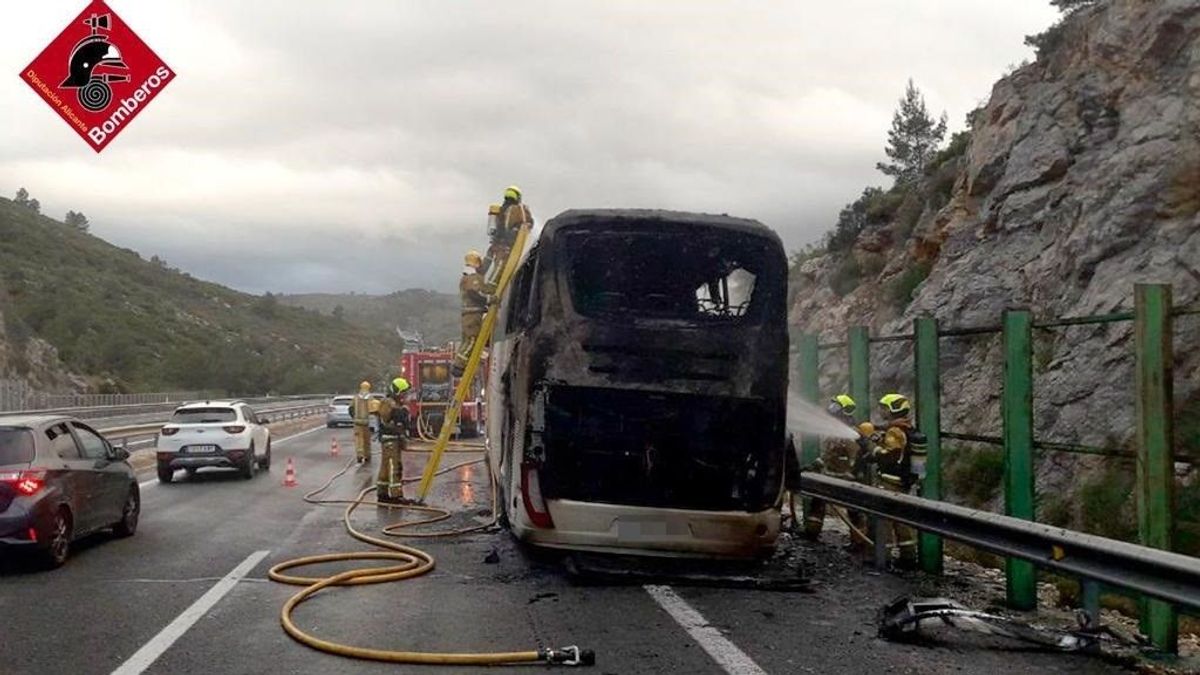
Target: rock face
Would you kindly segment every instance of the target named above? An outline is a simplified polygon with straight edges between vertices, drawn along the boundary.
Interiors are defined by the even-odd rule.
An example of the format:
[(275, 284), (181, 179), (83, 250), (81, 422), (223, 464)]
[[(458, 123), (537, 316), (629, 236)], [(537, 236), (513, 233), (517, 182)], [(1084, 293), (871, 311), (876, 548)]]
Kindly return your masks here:
[[(1193, 0), (1113, 0), (1083, 9), (1065, 20), (1036, 63), (1024, 66), (995, 85), (988, 103), (977, 115), (950, 202), (940, 210), (923, 213), (911, 237), (894, 245), (883, 270), (840, 298), (828, 283), (838, 262), (829, 255), (806, 261), (798, 273), (800, 289), (791, 315), (796, 330), (820, 333), (825, 340), (843, 340), (848, 324), (870, 325), (873, 335), (908, 333), (913, 317), (935, 315), (943, 326), (998, 325), (1006, 307), (1028, 307), (1037, 320), (1132, 310), (1135, 282), (1173, 283), (1175, 305), (1200, 305), (1200, 3)], [(1035, 331), (1035, 432), (1038, 439), (1132, 448), (1135, 420), (1132, 323), (1124, 323)], [(1000, 425), (1001, 354), (999, 336), (942, 339), (943, 429), (997, 435)], [(1182, 317), (1175, 322), (1175, 390), (1178, 405), (1200, 396), (1200, 317)], [(912, 390), (911, 347), (896, 343), (872, 347), (872, 389)], [(1040, 490), (1068, 490), (1080, 481), (1081, 470), (1106, 460), (1047, 452), (1037, 463)], [(911, 303), (889, 302), (889, 289), (917, 259), (931, 262), (930, 275), (915, 289)], [(823, 392), (845, 387), (845, 350), (823, 352)], [(1180, 448), (1199, 457), (1200, 448)]]
[[(57, 350), (47, 342), (31, 335), (15, 322), (6, 321), (2, 306), (0, 306), (0, 383), (7, 382), (6, 392), (27, 389), (42, 393), (74, 390), (87, 385), (82, 379), (69, 374), (59, 360)], [(4, 297), (0, 292), (0, 300)], [(0, 401), (2, 407), (5, 401)]]

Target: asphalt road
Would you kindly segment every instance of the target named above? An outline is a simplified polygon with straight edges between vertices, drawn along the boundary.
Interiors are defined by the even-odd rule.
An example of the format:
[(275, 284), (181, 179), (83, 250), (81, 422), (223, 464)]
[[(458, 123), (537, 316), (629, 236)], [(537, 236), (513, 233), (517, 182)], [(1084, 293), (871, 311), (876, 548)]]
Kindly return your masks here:
[[(1092, 657), (1038, 652), (1019, 646), (949, 634), (923, 646), (894, 644), (875, 637), (874, 614), (882, 603), (930, 582), (870, 573), (848, 560), (838, 547), (787, 545), (790, 557), (803, 556), (817, 576), (808, 593), (674, 584), (612, 586), (580, 583), (566, 575), (559, 557), (529, 554), (501, 532), (415, 543), (437, 557), (437, 569), (424, 577), (395, 584), (327, 590), (298, 609), (297, 620), (307, 629), (329, 639), (378, 648), (463, 651), (519, 650), (576, 644), (596, 651), (595, 673), (1079, 672), (1120, 672), (1120, 668)], [(267, 581), (266, 570), (274, 563), (296, 556), (367, 548), (343, 534), (340, 507), (308, 505), (300, 499), (346, 462), (351, 444), (349, 430), (328, 431), (322, 428), (275, 445), (273, 470), (247, 482), (232, 473), (206, 472), (165, 486), (149, 479), (143, 485), (143, 515), (138, 535), (121, 541), (99, 536), (80, 545), (64, 569), (35, 572), (19, 561), (0, 560), (0, 671), (7, 673), (155, 673), (305, 673), (464, 672), (472, 669), (399, 666), (355, 661), (320, 653), (295, 643), (282, 632), (277, 619), (281, 605), (297, 589)], [(484, 519), (490, 499), (482, 466), (476, 464), (440, 478), (430, 502), (455, 509), (454, 525)], [(353, 470), (334, 485), (331, 496), (349, 497), (373, 480), (369, 470)], [(367, 507), (355, 520), (366, 531), (395, 518), (385, 512)], [(294, 458), (301, 488), (281, 486), (287, 457)], [(405, 465), (408, 475), (417, 475), (427, 455), (413, 454)], [(508, 668), (507, 672), (544, 672), (546, 665)], [(330, 438), (338, 438), (343, 455), (329, 456)], [(456, 453), (446, 463), (467, 457)]]

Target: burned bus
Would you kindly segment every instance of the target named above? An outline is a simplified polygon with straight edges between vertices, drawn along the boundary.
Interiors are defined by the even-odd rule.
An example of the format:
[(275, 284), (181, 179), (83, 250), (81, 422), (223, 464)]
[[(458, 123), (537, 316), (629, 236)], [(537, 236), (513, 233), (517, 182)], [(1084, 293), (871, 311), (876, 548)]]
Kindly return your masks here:
[(731, 217), (651, 210), (570, 210), (549, 221), (523, 259), (505, 294), (495, 331), (488, 383), (488, 455), (499, 485), (503, 518), (518, 538), (540, 546), (623, 553), (755, 557), (772, 552), (778, 535), (785, 455), (787, 370), (786, 257), (778, 235), (758, 222)]

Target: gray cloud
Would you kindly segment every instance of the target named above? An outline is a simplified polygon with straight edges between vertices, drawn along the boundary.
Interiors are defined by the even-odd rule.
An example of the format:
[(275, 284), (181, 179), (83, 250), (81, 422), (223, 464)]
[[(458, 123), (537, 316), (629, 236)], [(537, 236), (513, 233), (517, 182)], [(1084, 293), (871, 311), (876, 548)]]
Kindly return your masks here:
[[(508, 182), (522, 185), (539, 219), (574, 206), (647, 206), (721, 212), (759, 218), (779, 231), (791, 248), (817, 238), (864, 185), (885, 182), (874, 171), (892, 111), (909, 75), (915, 78), (935, 110), (947, 109), (954, 127), (981, 101), (1006, 66), (1028, 56), (1021, 36), (1043, 29), (1055, 16), (1045, 0), (940, 0), (812, 2), (468, 2), (360, 0), (337, 3), (123, 0), (115, 8), (178, 73), (178, 79), (101, 156), (95, 156), (15, 77), (1, 81), (0, 190), (27, 186), (49, 213), (81, 209), (93, 220), (93, 232), (149, 256), (155, 253), (195, 275), (253, 291), (386, 291), (408, 286), (453, 289), (463, 249), (482, 246), (485, 207)], [(9, 9), (0, 50), (12, 73), (20, 70), (78, 9), (58, 3), (24, 3)]]

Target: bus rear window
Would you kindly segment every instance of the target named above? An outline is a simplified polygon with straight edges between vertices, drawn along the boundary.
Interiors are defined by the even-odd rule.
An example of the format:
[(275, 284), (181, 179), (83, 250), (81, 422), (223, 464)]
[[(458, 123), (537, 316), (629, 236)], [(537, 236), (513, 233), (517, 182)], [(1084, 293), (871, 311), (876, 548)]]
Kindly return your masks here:
[(33, 437), (29, 429), (19, 428), (0, 428), (0, 466), (7, 465), (28, 463), (34, 459), (34, 450)]
[(592, 317), (604, 316), (702, 321), (753, 322), (757, 316), (759, 280), (768, 255), (764, 245), (755, 238), (734, 233), (712, 234), (702, 233), (625, 232), (615, 233), (584, 231), (569, 234), (566, 239), (571, 297), (577, 313)]

